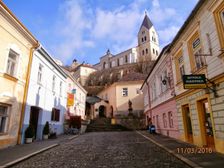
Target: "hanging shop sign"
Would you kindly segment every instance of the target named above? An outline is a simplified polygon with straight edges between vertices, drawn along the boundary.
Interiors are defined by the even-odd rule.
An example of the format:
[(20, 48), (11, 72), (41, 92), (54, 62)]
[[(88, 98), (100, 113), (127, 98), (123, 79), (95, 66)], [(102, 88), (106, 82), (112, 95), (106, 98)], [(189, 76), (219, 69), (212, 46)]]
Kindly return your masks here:
[(183, 79), (184, 89), (200, 89), (208, 87), (206, 85), (206, 79), (205, 74), (198, 74), (196, 75), (183, 75)]
[(73, 106), (74, 104), (74, 94), (68, 93), (67, 98), (67, 106)]

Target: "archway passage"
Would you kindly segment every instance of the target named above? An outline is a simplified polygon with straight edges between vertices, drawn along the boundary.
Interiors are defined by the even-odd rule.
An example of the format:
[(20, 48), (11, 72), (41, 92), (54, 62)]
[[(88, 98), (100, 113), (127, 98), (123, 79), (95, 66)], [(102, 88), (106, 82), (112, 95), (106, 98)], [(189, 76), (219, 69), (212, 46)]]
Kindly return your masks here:
[(105, 117), (105, 106), (101, 105), (99, 108), (99, 117)]

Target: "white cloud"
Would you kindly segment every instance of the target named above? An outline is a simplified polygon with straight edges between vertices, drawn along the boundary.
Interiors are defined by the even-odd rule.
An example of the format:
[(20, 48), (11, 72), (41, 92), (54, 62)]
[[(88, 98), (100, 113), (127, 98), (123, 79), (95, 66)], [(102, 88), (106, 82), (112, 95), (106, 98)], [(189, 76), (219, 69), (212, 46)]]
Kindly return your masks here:
[(92, 40), (84, 38), (85, 34), (85, 32), (89, 30), (91, 28), (91, 24), (89, 21), (88, 17), (86, 17), (86, 13), (91, 13), (87, 10), (85, 10), (81, 3), (81, 1), (77, 0), (69, 0), (71, 1), (67, 1), (61, 6), (60, 11), (60, 21), (57, 23), (56, 28), (57, 35), (62, 40), (57, 43), (54, 44), (53, 49), (57, 49), (57, 57), (63, 59), (64, 63), (65, 62), (69, 60), (75, 56), (77, 56), (76, 54), (80, 52), (83, 48), (88, 47), (93, 47), (96, 45), (95, 44)]
[(143, 6), (148, 2), (145, 0), (135, 0), (134, 2), (130, 4), (126, 7), (122, 6), (116, 9), (108, 11), (109, 10), (99, 9), (99, 7), (96, 11), (96, 21), (93, 28), (92, 35), (94, 39), (109, 41), (109, 44), (108, 48), (112, 49), (112, 53), (118, 53), (128, 49), (137, 45), (137, 33), (144, 15), (144, 11), (142, 11), (142, 6)]
[(158, 31), (161, 41), (161, 46), (163, 46), (171, 42), (173, 38), (176, 34), (178, 31), (180, 27), (178, 26), (171, 26), (166, 28), (162, 30), (160, 30)]

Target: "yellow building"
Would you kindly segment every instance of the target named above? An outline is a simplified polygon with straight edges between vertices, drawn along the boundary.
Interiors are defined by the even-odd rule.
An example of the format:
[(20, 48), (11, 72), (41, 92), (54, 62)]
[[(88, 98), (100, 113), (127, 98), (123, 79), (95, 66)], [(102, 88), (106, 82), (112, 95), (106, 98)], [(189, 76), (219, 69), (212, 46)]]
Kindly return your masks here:
[(144, 108), (144, 104), (143, 95), (140, 91), (141, 86), (145, 77), (144, 75), (137, 73), (130, 73), (132, 74), (128, 74), (125, 76), (119, 81), (113, 84), (100, 92), (97, 96), (104, 100), (106, 100), (99, 103), (95, 104), (95, 115), (98, 116), (104, 116), (109, 117), (119, 115), (128, 115), (129, 103), (128, 105), (129, 100), (131, 101), (132, 105), (133, 113), (137, 115), (141, 115), (143, 112)]
[[(178, 116), (178, 124), (182, 140), (201, 146), (211, 147), (212, 148), (219, 152), (224, 153), (224, 2), (220, 0), (216, 1), (204, 0), (200, 0), (177, 34), (171, 44), (170, 53), (172, 56), (174, 71), (174, 80), (177, 106)], [(184, 89), (182, 76), (192, 74), (194, 75), (199, 74), (204, 74), (206, 78), (207, 87), (199, 89)]]
[(24, 104), (26, 97), (26, 93), (28, 86), (29, 72), (31, 63), (32, 53), (35, 47), (38, 43), (36, 39), (32, 35), (17, 19), (3, 3), (4, 2), (0, 1), (0, 85), (0, 148), (16, 144), (21, 126), (22, 112), (23, 114), (25, 104)]

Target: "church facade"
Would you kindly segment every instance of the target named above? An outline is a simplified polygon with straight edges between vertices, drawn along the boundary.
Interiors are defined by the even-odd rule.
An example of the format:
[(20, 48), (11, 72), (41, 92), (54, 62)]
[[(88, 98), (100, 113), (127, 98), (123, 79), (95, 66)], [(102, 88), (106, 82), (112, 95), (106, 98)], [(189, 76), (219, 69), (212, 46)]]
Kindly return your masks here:
[(101, 57), (100, 56), (100, 61), (99, 63), (94, 65), (94, 69), (95, 68), (99, 70), (107, 69), (120, 66), (127, 64), (130, 64), (145, 61), (149, 61), (156, 60), (159, 54), (159, 40), (158, 35), (152, 23), (146, 13), (145, 16), (141, 26), (138, 33), (138, 44), (136, 47), (128, 49), (127, 50), (122, 52), (115, 55), (111, 54), (109, 48), (107, 51), (105, 55)]

